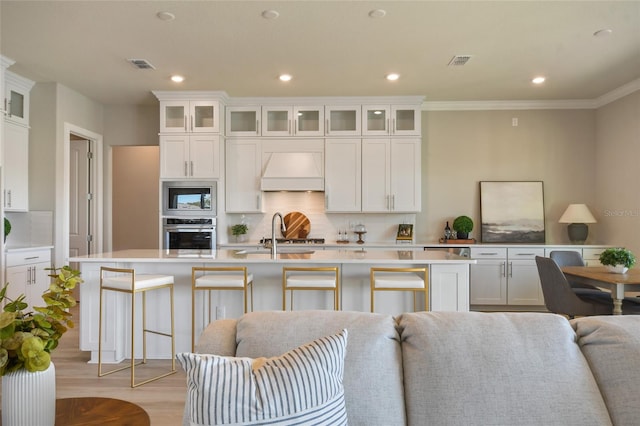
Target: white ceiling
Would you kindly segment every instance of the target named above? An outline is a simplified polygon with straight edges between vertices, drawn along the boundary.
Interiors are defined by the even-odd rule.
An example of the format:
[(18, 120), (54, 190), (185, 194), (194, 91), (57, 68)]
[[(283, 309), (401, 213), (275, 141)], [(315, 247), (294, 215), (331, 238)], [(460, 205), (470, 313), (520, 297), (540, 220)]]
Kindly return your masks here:
[[(1, 54), (16, 61), (10, 70), (39, 82), (56, 81), (105, 104), (149, 104), (156, 101), (150, 90), (224, 90), (231, 96), (308, 96), (423, 95), (427, 101), (556, 100), (594, 99), (640, 77), (640, 1), (237, 1), (0, 1)], [(156, 70), (138, 70), (126, 61), (130, 58), (143, 58), (154, 64)], [(473, 55), (464, 67), (447, 67), (453, 55)], [(158, 11), (171, 11), (177, 18), (167, 23), (155, 17)], [(260, 13), (268, 8), (279, 12), (279, 19), (265, 20)], [(187, 80), (179, 86), (168, 81), (172, 73), (184, 74)], [(368, 15), (372, 9), (385, 9), (386, 17), (372, 20)], [(545, 75), (548, 82), (537, 88), (530, 81), (535, 75)], [(383, 78), (389, 71), (401, 74), (400, 81), (390, 83)], [(607, 27), (614, 31), (607, 37), (594, 37), (593, 32)], [(285, 85), (276, 78), (283, 71), (295, 77)]]

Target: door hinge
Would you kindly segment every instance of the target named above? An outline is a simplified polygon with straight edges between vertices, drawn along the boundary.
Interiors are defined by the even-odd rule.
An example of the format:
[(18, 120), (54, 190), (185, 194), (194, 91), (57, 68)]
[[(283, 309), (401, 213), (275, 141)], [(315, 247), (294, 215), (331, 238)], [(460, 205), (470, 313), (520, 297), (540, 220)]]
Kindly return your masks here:
[(91, 193), (87, 193), (86, 199), (90, 201), (93, 200), (93, 194)]
[(87, 235), (86, 239), (88, 243), (89, 242), (92, 242), (93, 240), (93, 239), (92, 235)]
[(89, 160), (93, 159), (93, 153), (90, 151), (87, 152), (87, 157)]

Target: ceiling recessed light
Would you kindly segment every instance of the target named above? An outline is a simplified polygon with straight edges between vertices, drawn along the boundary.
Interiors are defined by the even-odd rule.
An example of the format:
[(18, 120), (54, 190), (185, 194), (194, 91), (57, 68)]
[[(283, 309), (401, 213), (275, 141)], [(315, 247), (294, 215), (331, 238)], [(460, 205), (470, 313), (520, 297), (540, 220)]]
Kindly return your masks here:
[(288, 74), (283, 74), (279, 76), (279, 79), (284, 82), (287, 82), (291, 80), (292, 78), (292, 76)]
[(395, 73), (391, 73), (387, 75), (386, 74), (386, 79), (390, 81), (395, 81), (399, 79), (399, 74)]
[(612, 30), (610, 29), (601, 29), (593, 33), (593, 36), (598, 37), (605, 37), (609, 36), (612, 32)]
[(545, 77), (540, 76), (532, 79), (532, 83), (537, 84), (541, 84), (545, 82)]
[(261, 14), (261, 16), (265, 19), (271, 20), (275, 19), (279, 17), (279, 12), (278, 12), (274, 10), (264, 10)]
[(156, 13), (157, 18), (163, 21), (171, 21), (175, 19), (175, 15), (172, 13), (164, 11), (163, 11)]
[(375, 10), (371, 10), (368, 15), (372, 18), (382, 18), (386, 15), (386, 11), (382, 9), (373, 9)]
[(180, 75), (174, 75), (170, 77), (173, 82), (180, 83), (184, 81), (184, 77)]

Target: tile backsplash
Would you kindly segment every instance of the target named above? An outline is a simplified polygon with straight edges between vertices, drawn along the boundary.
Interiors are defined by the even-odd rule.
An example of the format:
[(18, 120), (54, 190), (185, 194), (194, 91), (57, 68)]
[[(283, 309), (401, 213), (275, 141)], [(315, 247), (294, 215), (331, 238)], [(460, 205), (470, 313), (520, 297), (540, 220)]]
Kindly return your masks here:
[(6, 241), (6, 246), (9, 248), (13, 247), (49, 245), (53, 245), (53, 211), (30, 211), (28, 212), (6, 212), (5, 215), (10, 220), (12, 227), (11, 231)]
[(243, 221), (249, 226), (248, 237), (249, 242), (255, 242), (265, 237), (270, 239), (272, 215), (279, 211), (283, 216), (290, 212), (297, 211), (302, 213), (308, 217), (311, 225), (308, 238), (325, 238), (326, 242), (335, 242), (338, 238), (339, 231), (347, 231), (351, 242), (357, 241), (357, 235), (353, 232), (355, 225), (361, 224), (365, 225), (367, 232), (363, 237), (364, 241), (377, 242), (395, 242), (398, 224), (403, 223), (415, 224), (415, 214), (390, 214), (352, 213), (326, 213), (324, 205), (324, 192), (264, 192), (263, 197), (263, 214), (226, 214), (226, 224), (224, 229), (218, 228), (218, 243), (235, 242), (229, 230), (232, 225)]

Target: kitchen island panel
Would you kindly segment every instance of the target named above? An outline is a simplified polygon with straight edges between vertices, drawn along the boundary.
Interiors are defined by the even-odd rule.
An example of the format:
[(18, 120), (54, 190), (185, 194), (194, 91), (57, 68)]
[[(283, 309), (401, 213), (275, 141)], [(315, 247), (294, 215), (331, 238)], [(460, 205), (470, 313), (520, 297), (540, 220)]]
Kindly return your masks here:
[[(254, 310), (282, 310), (282, 267), (286, 265), (301, 266), (338, 265), (341, 272), (341, 310), (370, 311), (369, 270), (371, 266), (406, 267), (428, 265), (429, 273), (431, 310), (449, 310), (468, 311), (469, 264), (476, 261), (441, 252), (372, 250), (355, 252), (351, 250), (318, 250), (311, 254), (281, 253), (276, 260), (266, 253), (240, 254), (232, 250), (184, 252), (160, 250), (126, 250), (119, 252), (97, 254), (69, 259), (79, 263), (85, 283), (80, 288), (80, 349), (91, 352), (91, 362), (97, 362), (99, 302), (99, 272), (101, 266), (136, 269), (136, 273), (168, 274), (174, 276), (176, 351), (182, 352), (191, 350), (191, 267), (196, 266), (228, 266), (247, 265), (254, 278)], [(131, 304), (129, 295), (105, 292), (106, 298), (104, 316), (103, 361), (115, 363), (120, 362), (131, 352), (130, 320)], [(147, 296), (147, 328), (169, 331), (170, 324), (168, 291), (152, 291)], [(211, 298), (213, 320), (217, 312), (221, 317), (236, 318), (243, 314), (242, 292), (214, 291)], [(409, 292), (387, 292), (377, 294), (375, 311), (394, 315), (413, 310), (413, 294)], [(332, 295), (328, 292), (300, 291), (295, 294), (295, 309), (332, 309)], [(169, 339), (148, 335), (148, 358), (170, 358)], [(205, 292), (198, 292), (196, 302), (197, 336), (208, 321), (203, 312), (208, 302)], [(142, 356), (141, 332), (136, 334), (136, 357)], [(141, 325), (141, 296), (137, 295), (136, 322)], [(423, 303), (419, 301), (418, 309), (424, 309)]]

